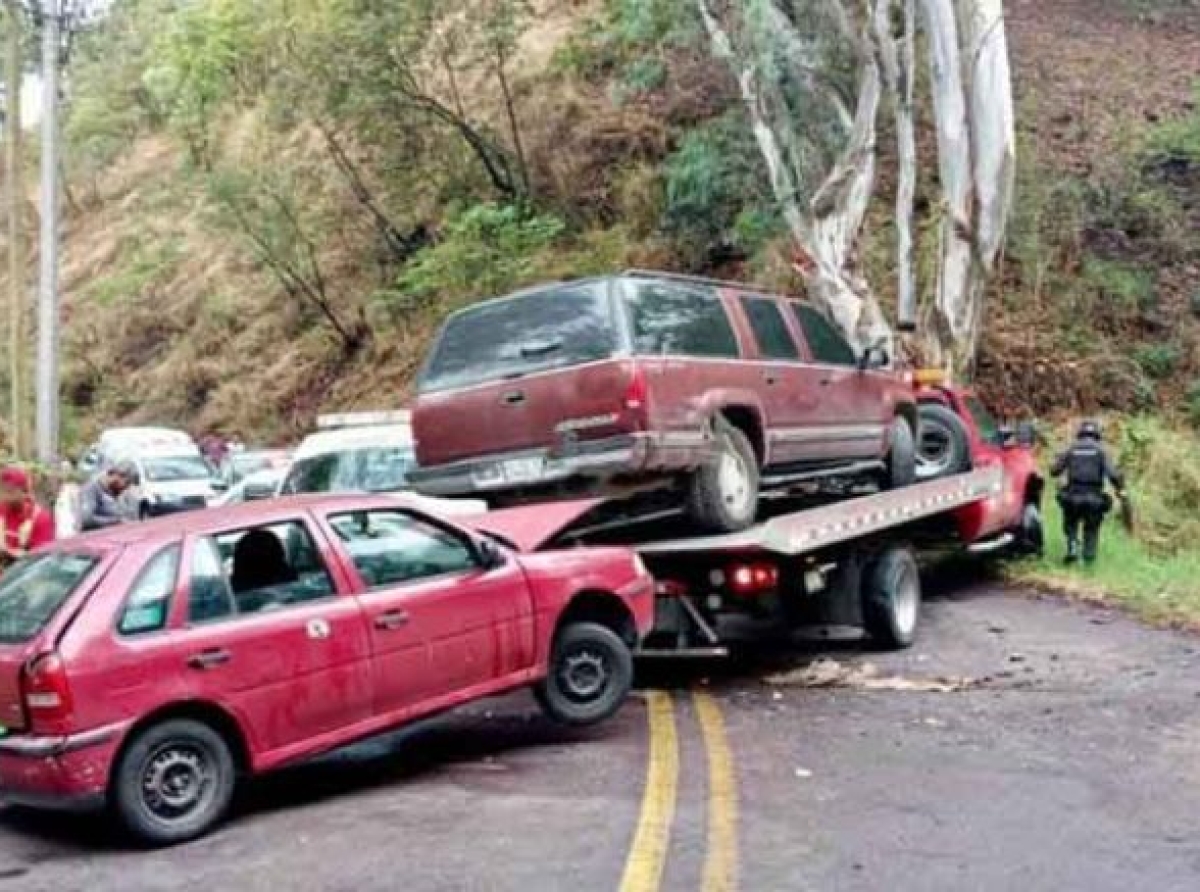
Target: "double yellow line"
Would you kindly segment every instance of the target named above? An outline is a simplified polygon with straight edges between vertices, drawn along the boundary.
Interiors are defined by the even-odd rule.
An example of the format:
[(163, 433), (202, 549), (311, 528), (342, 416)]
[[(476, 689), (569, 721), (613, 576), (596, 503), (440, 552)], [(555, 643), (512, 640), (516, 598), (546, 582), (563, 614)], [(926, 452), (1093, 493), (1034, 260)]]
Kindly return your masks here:
[[(653, 691), (646, 694), (649, 728), (649, 753), (647, 777), (638, 824), (628, 856), (619, 892), (656, 892), (660, 889), (667, 858), (677, 799), (680, 761), (677, 729), (672, 697), (668, 692)], [(702, 886), (703, 892), (732, 892), (736, 887), (738, 862), (736, 781), (722, 714), (714, 698), (705, 691), (693, 691), (692, 698), (706, 753), (709, 782), (707, 840)]]

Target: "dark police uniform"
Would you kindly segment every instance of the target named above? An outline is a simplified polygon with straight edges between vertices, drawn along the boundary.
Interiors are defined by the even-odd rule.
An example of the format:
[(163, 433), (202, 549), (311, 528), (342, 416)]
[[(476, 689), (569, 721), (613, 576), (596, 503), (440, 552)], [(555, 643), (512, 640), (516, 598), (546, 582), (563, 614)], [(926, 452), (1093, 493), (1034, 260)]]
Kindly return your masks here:
[(1124, 486), (1123, 476), (1113, 464), (1102, 443), (1099, 426), (1093, 422), (1084, 422), (1072, 446), (1058, 457), (1051, 468), (1051, 474), (1056, 478), (1066, 473), (1067, 483), (1058, 493), (1058, 499), (1063, 511), (1064, 531), (1067, 541), (1067, 561), (1073, 561), (1079, 557), (1079, 534), (1081, 526), (1083, 533), (1083, 559), (1090, 563), (1096, 559), (1099, 531), (1105, 516), (1112, 509), (1112, 498), (1105, 490), (1105, 482), (1111, 483), (1119, 494)]

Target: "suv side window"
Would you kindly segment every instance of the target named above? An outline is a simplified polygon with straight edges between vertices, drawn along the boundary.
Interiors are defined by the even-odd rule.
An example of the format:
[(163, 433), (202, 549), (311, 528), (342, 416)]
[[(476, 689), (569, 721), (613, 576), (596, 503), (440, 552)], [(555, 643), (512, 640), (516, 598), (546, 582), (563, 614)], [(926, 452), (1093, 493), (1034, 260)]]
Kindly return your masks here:
[(775, 299), (761, 297), (743, 296), (739, 300), (749, 322), (759, 348), (760, 355), (766, 359), (793, 360), (799, 359), (798, 349)]
[(814, 308), (802, 303), (793, 301), (790, 306), (804, 333), (816, 362), (825, 364), (855, 366), (857, 361), (854, 351), (836, 327)]
[(330, 523), (344, 545), (366, 586), (371, 589), (390, 586), (450, 574), (466, 572), (478, 568), (476, 556), (466, 541), (450, 532), (402, 511), (388, 510), (367, 510), (330, 516)]
[(738, 358), (740, 354), (735, 333), (721, 300), (713, 292), (681, 287), (672, 283), (633, 282), (625, 298), (636, 353), (644, 355), (677, 355), (697, 357)]
[(123, 635), (133, 635), (161, 630), (166, 625), (171, 599), (175, 591), (180, 559), (180, 545), (176, 543), (161, 550), (150, 559), (137, 578), (128, 595), (118, 623), (118, 631)]
[(334, 596), (335, 588), (304, 523), (293, 521), (229, 532), (199, 540), (193, 553), (189, 599), (189, 621), (206, 622), (234, 615), (250, 614), (285, 608)]

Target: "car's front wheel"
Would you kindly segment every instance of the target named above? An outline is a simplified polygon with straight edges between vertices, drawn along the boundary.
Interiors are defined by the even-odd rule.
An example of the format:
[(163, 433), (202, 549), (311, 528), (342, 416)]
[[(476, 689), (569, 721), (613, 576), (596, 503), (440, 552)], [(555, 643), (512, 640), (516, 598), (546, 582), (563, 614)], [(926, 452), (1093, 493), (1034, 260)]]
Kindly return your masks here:
[(611, 717), (626, 700), (633, 684), (633, 659), (630, 647), (616, 632), (598, 623), (578, 622), (566, 626), (556, 635), (547, 676), (533, 690), (541, 709), (552, 719), (565, 725), (582, 726), (594, 724)]
[(688, 483), (687, 505), (689, 517), (703, 528), (719, 533), (736, 532), (751, 526), (757, 514), (759, 494), (760, 472), (754, 450), (746, 434), (719, 416), (713, 423), (712, 433), (715, 457), (695, 471)]
[(120, 758), (111, 782), (110, 801), (117, 816), (128, 831), (142, 842), (157, 846), (170, 845), (193, 839), (206, 833), (223, 818), (232, 799), (236, 777), (233, 756), (225, 739), (209, 725), (190, 719), (170, 719), (142, 730), (132, 739)]

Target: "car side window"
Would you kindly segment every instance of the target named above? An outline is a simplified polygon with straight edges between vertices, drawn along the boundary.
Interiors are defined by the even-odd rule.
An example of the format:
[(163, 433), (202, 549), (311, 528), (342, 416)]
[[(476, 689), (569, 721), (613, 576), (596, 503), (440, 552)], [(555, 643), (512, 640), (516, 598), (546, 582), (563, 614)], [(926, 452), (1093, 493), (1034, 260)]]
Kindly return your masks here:
[(632, 331), (635, 352), (644, 355), (677, 355), (699, 357), (736, 358), (740, 355), (736, 336), (723, 303), (714, 293), (661, 282), (636, 282), (626, 294), (625, 301)]
[(857, 366), (857, 359), (854, 351), (846, 340), (833, 324), (814, 308), (800, 302), (792, 301), (790, 306), (803, 331), (816, 362), (835, 365)]
[(758, 346), (760, 355), (766, 359), (793, 360), (799, 359), (799, 352), (776, 300), (770, 298), (742, 296), (740, 303), (746, 315)]
[(161, 550), (151, 558), (136, 579), (126, 599), (118, 624), (118, 630), (123, 635), (135, 635), (160, 630), (166, 626), (171, 600), (175, 590), (180, 560), (180, 545), (176, 543)]
[(465, 539), (451, 532), (405, 512), (389, 510), (369, 510), (352, 512), (330, 516), (330, 523), (344, 545), (367, 588), (380, 588), (449, 574), (465, 572), (479, 567), (476, 555)]
[(304, 523), (293, 521), (232, 531), (198, 541), (193, 556), (189, 602), (189, 619), (193, 622), (206, 622), (234, 615), (246, 615), (281, 609), (330, 597), (336, 593), (333, 582)]

